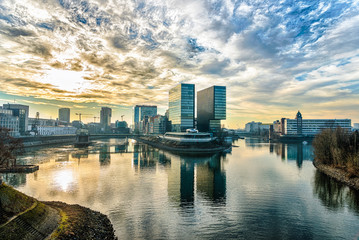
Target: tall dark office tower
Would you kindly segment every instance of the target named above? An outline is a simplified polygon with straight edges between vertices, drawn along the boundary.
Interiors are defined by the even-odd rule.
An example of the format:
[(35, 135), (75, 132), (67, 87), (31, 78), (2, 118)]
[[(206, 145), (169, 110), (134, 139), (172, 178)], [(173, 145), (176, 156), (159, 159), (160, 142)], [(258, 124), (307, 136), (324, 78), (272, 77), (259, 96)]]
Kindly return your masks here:
[(221, 121), (226, 119), (226, 86), (213, 86), (206, 89), (202, 90), (197, 93), (197, 127), (199, 131), (204, 132), (218, 132), (221, 127)]
[(177, 132), (183, 132), (187, 129), (194, 128), (195, 106), (195, 84), (186, 84), (182, 83), (173, 88), (169, 92), (169, 119), (172, 123), (172, 131)]
[(70, 109), (68, 108), (60, 108), (59, 111), (58, 117), (60, 122), (63, 122), (70, 123)]
[(145, 120), (145, 117), (153, 117), (157, 115), (157, 106), (141, 105), (136, 105), (133, 109), (134, 113), (133, 124), (133, 129), (136, 130), (134, 131), (139, 130), (139, 126), (141, 121)]
[(103, 107), (101, 108), (100, 117), (100, 123), (102, 128), (106, 131), (108, 131), (110, 127), (111, 123), (112, 109), (107, 107)]
[(9, 104), (3, 104), (3, 109), (8, 109), (12, 110), (14, 116), (18, 117), (19, 121), (19, 131), (21, 135), (25, 135), (25, 133), (28, 129), (28, 124), (29, 110), (29, 106), (25, 105), (17, 104), (11, 104), (7, 103)]

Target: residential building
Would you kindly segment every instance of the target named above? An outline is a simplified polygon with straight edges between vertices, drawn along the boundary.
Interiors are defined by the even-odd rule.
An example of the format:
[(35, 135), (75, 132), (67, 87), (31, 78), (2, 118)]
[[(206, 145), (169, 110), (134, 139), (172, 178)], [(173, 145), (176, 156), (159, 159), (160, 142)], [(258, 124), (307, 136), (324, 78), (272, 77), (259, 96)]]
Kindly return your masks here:
[(58, 119), (61, 123), (65, 123), (69, 124), (70, 122), (70, 108), (60, 108), (59, 110)]
[(107, 107), (102, 107), (101, 110), (100, 115), (100, 119), (101, 127), (104, 129), (102, 130), (106, 132), (110, 131), (111, 121), (112, 113), (112, 109)]
[(77, 127), (59, 126), (39, 126), (38, 125), (37, 130), (38, 135), (69, 135), (76, 134)]
[(186, 84), (182, 83), (173, 88), (169, 92), (169, 120), (172, 124), (172, 131), (177, 132), (185, 132), (187, 129), (194, 128), (195, 120), (194, 122), (195, 116), (195, 84)]
[(213, 86), (208, 88), (207, 88), (197, 92), (197, 127), (200, 132), (218, 132), (221, 128), (221, 121), (226, 119), (226, 86)]
[(156, 134), (164, 134), (166, 131), (166, 126), (167, 120), (166, 122), (166, 117), (161, 115), (156, 115), (158, 116), (151, 117), (149, 120), (149, 133)]
[(247, 123), (245, 126), (245, 131), (252, 134), (260, 134), (260, 135), (270, 131), (272, 125), (274, 124), (269, 123), (255, 122), (254, 121)]
[(304, 119), (303, 120), (302, 115), (299, 110), (298, 112), (295, 119), (286, 119), (284, 120), (285, 128), (285, 134), (288, 135), (307, 135), (305, 136), (315, 135), (319, 133), (322, 129), (329, 128), (335, 128), (340, 127), (349, 131), (351, 131), (351, 120), (349, 119)]
[(354, 128), (353, 126), (354, 130), (359, 130), (359, 123), (354, 123)]
[(13, 116), (13, 111), (8, 109), (3, 109), (1, 106), (0, 109), (0, 127), (4, 128), (9, 129), (9, 134), (12, 136), (18, 136), (20, 135), (19, 130), (19, 117)]
[(126, 121), (118, 121), (118, 119), (115, 123), (115, 127), (114, 131), (117, 133), (127, 134), (130, 133), (130, 128), (128, 128), (128, 125)]
[(29, 106), (25, 105), (17, 104), (11, 104), (7, 103), (9, 104), (3, 104), (3, 109), (13, 110), (12, 111), (13, 116), (14, 116), (18, 117), (19, 121), (19, 131), (21, 135), (25, 135), (26, 132), (28, 128), (29, 109)]
[[(137, 105), (133, 108), (134, 112), (133, 125), (133, 130), (136, 131), (143, 132), (143, 126), (146, 125), (142, 122), (143, 123), (141, 125), (141, 120), (146, 122), (145, 117), (152, 117), (157, 115), (157, 106), (143, 105)], [(141, 129), (140, 124), (142, 127)]]

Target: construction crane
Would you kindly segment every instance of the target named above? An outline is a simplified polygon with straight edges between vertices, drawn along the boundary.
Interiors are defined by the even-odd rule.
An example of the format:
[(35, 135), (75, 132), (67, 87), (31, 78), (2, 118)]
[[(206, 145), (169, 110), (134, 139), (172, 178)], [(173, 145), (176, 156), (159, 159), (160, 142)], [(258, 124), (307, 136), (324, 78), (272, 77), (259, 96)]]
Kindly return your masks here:
[(123, 117), (126, 115), (121, 115), (121, 121), (123, 121)]
[(90, 114), (77, 113), (75, 114), (79, 116), (79, 120), (81, 123), (81, 116), (90, 115), (92, 114)]
[(35, 135), (38, 135), (38, 127), (40, 122), (39, 119), (40, 115), (39, 112), (36, 112), (36, 116), (35, 120), (32, 125), (31, 127), (31, 131), (34, 132)]
[(93, 117), (94, 119), (94, 124), (95, 122), (97, 121), (95, 120), (100, 118), (95, 116)]

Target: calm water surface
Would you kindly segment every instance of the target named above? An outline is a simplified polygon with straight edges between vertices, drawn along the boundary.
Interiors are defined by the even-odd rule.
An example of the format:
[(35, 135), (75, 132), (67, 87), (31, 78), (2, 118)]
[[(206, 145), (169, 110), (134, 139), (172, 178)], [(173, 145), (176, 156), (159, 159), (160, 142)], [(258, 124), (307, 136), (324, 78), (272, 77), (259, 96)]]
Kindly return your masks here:
[(2, 174), (4, 180), (24, 193), (45, 201), (62, 201), (72, 204), (80, 204), (108, 215), (115, 228), (116, 234), (120, 239), (227, 239), (231, 238), (250, 239), (359, 239), (359, 194), (319, 173), (312, 165), (312, 150), (310, 145), (294, 144), (272, 144), (249, 138), (235, 142), (239, 147), (233, 149), (231, 154), (201, 157), (179, 156), (134, 142), (125, 147), (121, 145), (122, 139), (98, 140), (95, 145), (85, 149), (76, 149), (70, 146), (40, 148), (29, 151), (22, 158), (22, 162), (40, 164), (40, 170), (31, 174)]

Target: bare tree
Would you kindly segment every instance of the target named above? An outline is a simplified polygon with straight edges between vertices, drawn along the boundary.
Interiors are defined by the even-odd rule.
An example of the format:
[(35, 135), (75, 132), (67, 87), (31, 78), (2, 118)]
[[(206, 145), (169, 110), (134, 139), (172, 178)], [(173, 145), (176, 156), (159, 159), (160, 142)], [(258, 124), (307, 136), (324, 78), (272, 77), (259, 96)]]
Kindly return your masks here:
[(0, 167), (4, 167), (6, 168), (13, 167), (17, 165), (16, 159), (16, 155), (22, 152), (23, 150), (23, 146), (22, 141), (21, 139), (17, 139), (11, 136), (10, 134), (10, 130), (6, 128), (0, 127)]

